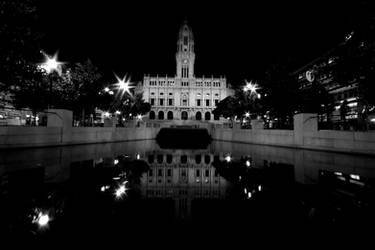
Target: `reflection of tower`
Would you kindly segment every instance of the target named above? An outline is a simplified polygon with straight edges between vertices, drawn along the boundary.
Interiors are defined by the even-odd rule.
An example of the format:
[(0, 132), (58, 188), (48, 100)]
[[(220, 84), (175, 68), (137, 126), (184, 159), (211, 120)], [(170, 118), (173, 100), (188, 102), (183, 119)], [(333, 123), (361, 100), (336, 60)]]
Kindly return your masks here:
[(195, 60), (194, 45), (194, 39), (192, 31), (188, 25), (186, 20), (183, 25), (180, 29), (177, 44), (176, 62), (177, 72), (177, 78), (194, 78), (194, 64)]

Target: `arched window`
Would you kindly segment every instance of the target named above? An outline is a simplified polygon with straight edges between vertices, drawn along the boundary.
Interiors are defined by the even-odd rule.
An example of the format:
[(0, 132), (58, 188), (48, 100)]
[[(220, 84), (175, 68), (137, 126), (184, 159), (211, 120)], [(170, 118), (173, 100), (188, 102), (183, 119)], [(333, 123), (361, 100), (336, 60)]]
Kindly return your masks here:
[(149, 115), (149, 119), (152, 120), (156, 119), (155, 118), (155, 112), (154, 111), (150, 111)]
[(204, 159), (205, 163), (205, 164), (209, 164), (211, 160), (211, 159), (210, 155), (205, 155)]
[(198, 111), (196, 114), (196, 120), (202, 120), (202, 116), (201, 112)]
[(187, 162), (187, 155), (181, 155), (180, 160), (180, 161), (182, 164), (186, 164)]
[(200, 164), (201, 162), (201, 155), (197, 155), (196, 154), (195, 159), (196, 164)]
[(205, 115), (205, 120), (210, 120), (211, 119), (211, 115), (210, 112), (206, 112)]
[(169, 164), (171, 164), (173, 159), (173, 156), (171, 154), (167, 154), (166, 158), (166, 162)]
[(154, 155), (148, 155), (148, 161), (151, 165), (154, 161)]
[(160, 120), (164, 120), (164, 112), (163, 111), (159, 111), (158, 114), (158, 119)]
[(173, 112), (172, 111), (168, 111), (167, 116), (168, 121), (169, 120), (173, 120)]
[(184, 110), (181, 114), (181, 119), (183, 120), (187, 120), (188, 118), (188, 113), (185, 111)]

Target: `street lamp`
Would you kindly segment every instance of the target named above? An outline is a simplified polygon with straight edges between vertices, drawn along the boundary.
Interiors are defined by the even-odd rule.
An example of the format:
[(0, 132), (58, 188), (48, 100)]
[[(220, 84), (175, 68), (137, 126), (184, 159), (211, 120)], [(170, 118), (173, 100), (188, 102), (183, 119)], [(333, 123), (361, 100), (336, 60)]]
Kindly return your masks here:
[(257, 94), (257, 89), (258, 91), (259, 87), (255, 82), (254, 84), (251, 80), (250, 82), (245, 81), (246, 84), (244, 88), (243, 87), (244, 92), (250, 91), (250, 94)]
[[(57, 58), (58, 54), (57, 51), (52, 57), (46, 54), (45, 52), (41, 51), (45, 58), (45, 61), (38, 66), (43, 70), (49, 75), (49, 74), (54, 72), (55, 71), (57, 72), (60, 77), (62, 73), (62, 70), (61, 65), (65, 63), (61, 62), (59, 62)], [(48, 109), (50, 108), (52, 96), (52, 80), (53, 79), (49, 78), (49, 90), (48, 105)]]
[(115, 73), (115, 76), (118, 82), (113, 85), (117, 86), (115, 87), (121, 91), (121, 96), (125, 93), (127, 92), (130, 96), (131, 95), (130, 90), (132, 88), (134, 88), (134, 86), (130, 86), (131, 83), (129, 79), (127, 79), (126, 74), (123, 79), (120, 79)]
[(41, 51), (45, 58), (45, 61), (39, 65), (41, 69), (42, 69), (48, 74), (49, 74), (55, 71), (61, 76), (62, 72), (61, 65), (65, 63), (61, 62), (60, 63), (57, 59), (58, 53), (56, 52), (52, 57)]

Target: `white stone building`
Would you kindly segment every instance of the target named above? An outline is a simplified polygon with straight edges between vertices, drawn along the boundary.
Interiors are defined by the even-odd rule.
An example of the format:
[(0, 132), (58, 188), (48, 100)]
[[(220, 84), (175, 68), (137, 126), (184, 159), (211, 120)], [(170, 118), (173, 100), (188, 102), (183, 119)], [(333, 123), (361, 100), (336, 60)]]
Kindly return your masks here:
[(151, 76), (145, 75), (142, 83), (138, 85), (138, 91), (142, 91), (144, 100), (150, 103), (152, 108), (148, 115), (149, 120), (178, 120), (217, 121), (224, 118), (215, 117), (212, 113), (218, 102), (228, 96), (234, 94), (225, 77), (215, 78), (214, 77), (208, 78), (203, 77), (199, 78), (195, 77), (194, 70), (195, 57), (194, 48), (194, 39), (192, 30), (185, 21), (180, 29), (177, 42), (176, 65), (176, 74), (174, 77), (162, 76)]

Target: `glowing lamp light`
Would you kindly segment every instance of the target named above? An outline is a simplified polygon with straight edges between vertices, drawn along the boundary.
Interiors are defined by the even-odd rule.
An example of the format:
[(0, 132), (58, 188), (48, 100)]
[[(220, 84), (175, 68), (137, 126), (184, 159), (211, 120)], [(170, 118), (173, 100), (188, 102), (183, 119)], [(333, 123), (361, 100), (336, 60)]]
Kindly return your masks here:
[(115, 114), (120, 115), (121, 113), (121, 112), (117, 110), (116, 112), (115, 110)]
[(375, 123), (375, 118), (372, 118), (370, 121)]
[(63, 63), (58, 61), (57, 58), (57, 53), (55, 53), (53, 57), (51, 57), (45, 53), (43, 52), (42, 52), (45, 57), (45, 62), (39, 65), (40, 68), (46, 71), (47, 74), (49, 74), (53, 72), (54, 71), (58, 72), (59, 75), (61, 75), (61, 66)]
[(251, 164), (249, 160), (246, 161), (246, 166), (249, 167), (250, 167)]
[(246, 84), (244, 88), (243, 89), (245, 92), (250, 91), (251, 94), (254, 93), (256, 94), (257, 89), (259, 89), (258, 85), (256, 83), (252, 83), (252, 81), (248, 82), (246, 80)]
[(115, 73), (115, 76), (118, 82), (114, 85), (121, 91), (121, 95), (122, 95), (127, 92), (129, 94), (131, 94), (130, 91), (131, 88), (134, 88), (134, 86), (130, 86), (131, 82), (126, 77), (125, 75), (123, 79), (120, 79)]
[(250, 115), (249, 111), (248, 113), (247, 111), (245, 114), (245, 117), (249, 117)]
[(115, 197), (119, 199), (120, 198), (125, 194), (126, 194), (127, 188), (126, 189), (125, 185), (121, 185), (120, 187), (119, 185), (119, 188), (115, 190)]
[(360, 180), (360, 176), (359, 175), (351, 174), (350, 177), (351, 178), (355, 180)]
[(107, 87), (105, 87), (104, 90), (105, 92), (109, 92), (111, 90)]
[(117, 159), (114, 160), (114, 165), (117, 165), (119, 162), (119, 160)]
[(229, 163), (231, 160), (231, 155), (230, 157), (229, 155), (225, 157), (225, 160)]
[(262, 190), (262, 186), (260, 184), (258, 187), (258, 191), (261, 191)]
[(49, 215), (45, 213), (39, 212), (38, 215), (34, 216), (33, 220), (33, 224), (34, 223), (38, 224), (39, 227), (44, 227), (48, 226), (48, 224), (50, 220), (50, 219)]
[(250, 199), (252, 197), (252, 193), (250, 192), (248, 192), (247, 197), (248, 195), (248, 199)]
[(138, 152), (136, 155), (136, 159), (139, 160), (140, 158), (140, 154)]
[(104, 116), (108, 118), (110, 115), (110, 113), (109, 112), (105, 112), (104, 115)]
[(142, 120), (142, 115), (137, 115), (137, 117), (135, 117), (139, 120)]

